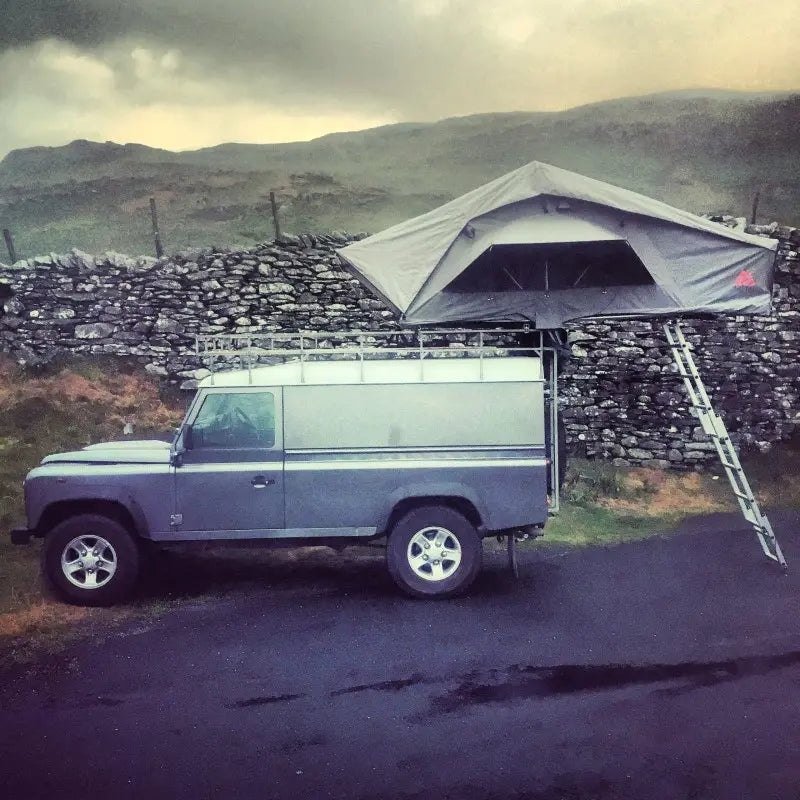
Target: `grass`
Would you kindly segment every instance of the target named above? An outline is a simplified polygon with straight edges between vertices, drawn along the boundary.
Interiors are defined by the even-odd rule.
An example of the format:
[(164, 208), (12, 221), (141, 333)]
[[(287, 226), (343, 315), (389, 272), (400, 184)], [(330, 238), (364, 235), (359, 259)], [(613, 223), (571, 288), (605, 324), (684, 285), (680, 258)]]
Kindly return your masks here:
[(88, 361), (53, 367), (47, 373), (34, 375), (24, 372), (9, 361), (0, 361), (0, 637), (24, 637), (35, 633), (45, 640), (91, 612), (51, 602), (44, 594), (39, 574), (38, 546), (20, 547), (11, 544), (6, 532), (13, 526), (25, 523), (22, 486), (24, 475), (48, 453), (78, 448), (97, 441), (120, 438), (124, 423), (131, 421), (136, 423), (137, 436), (159, 433), (175, 426), (183, 413), (176, 403), (168, 405), (160, 398), (157, 385), (150, 379), (128, 372), (117, 363)]
[[(570, 464), (562, 493), (562, 509), (547, 524), (544, 537), (535, 545), (583, 546), (615, 544), (674, 529), (681, 520), (694, 515), (737, 511), (738, 507), (725, 476), (715, 472), (672, 472), (640, 468), (618, 468), (607, 463), (573, 459)], [(745, 454), (741, 460), (759, 503), (766, 508), (800, 508), (800, 487), (796, 478), (800, 471), (800, 442), (787, 442), (764, 454)]]
[[(95, 359), (58, 364), (37, 375), (27, 374), (8, 361), (0, 361), (0, 660), (27, 661), (39, 652), (57, 650), (87, 626), (100, 632), (124, 620), (147, 619), (184, 600), (202, 601), (261, 585), (295, 581), (301, 586), (311, 575), (356, 572), (367, 551), (350, 551), (333, 557), (328, 550), (262, 551), (208, 549), (203, 552), (167, 556), (166, 566), (155, 568), (133, 604), (117, 609), (82, 609), (55, 602), (44, 594), (39, 574), (38, 542), (24, 548), (11, 545), (6, 531), (24, 521), (22, 482), (26, 473), (48, 453), (120, 437), (124, 422), (135, 421), (137, 436), (164, 432), (177, 424), (183, 413), (184, 398), (160, 396), (157, 384), (128, 365)], [(544, 537), (531, 546), (599, 546), (637, 539), (674, 528), (684, 516), (736, 509), (726, 481), (710, 473), (682, 473), (632, 468), (620, 469), (606, 463), (572, 460), (562, 494), (562, 511), (548, 522)], [(793, 444), (746, 459), (746, 465), (760, 500), (772, 507), (800, 507), (800, 490), (794, 477), (800, 472), (800, 448)], [(360, 573), (349, 582), (354, 585), (370, 578)]]
[(676, 516), (663, 515), (657, 516), (623, 514), (595, 505), (564, 505), (559, 514), (553, 517), (547, 524), (544, 537), (534, 546), (597, 546), (613, 544), (643, 538), (651, 534), (668, 530), (680, 519)]

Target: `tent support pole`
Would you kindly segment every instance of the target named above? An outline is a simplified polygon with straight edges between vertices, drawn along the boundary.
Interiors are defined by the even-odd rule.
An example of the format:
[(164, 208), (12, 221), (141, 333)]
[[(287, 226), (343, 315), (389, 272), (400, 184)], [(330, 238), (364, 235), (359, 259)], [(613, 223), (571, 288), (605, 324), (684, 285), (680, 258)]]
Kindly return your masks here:
[(558, 406), (558, 355), (557, 348), (553, 347), (552, 354), (550, 375), (551, 393), (551, 472), (552, 495), (551, 508), (552, 513), (558, 513), (560, 509), (559, 461), (559, 446), (558, 425), (559, 421)]

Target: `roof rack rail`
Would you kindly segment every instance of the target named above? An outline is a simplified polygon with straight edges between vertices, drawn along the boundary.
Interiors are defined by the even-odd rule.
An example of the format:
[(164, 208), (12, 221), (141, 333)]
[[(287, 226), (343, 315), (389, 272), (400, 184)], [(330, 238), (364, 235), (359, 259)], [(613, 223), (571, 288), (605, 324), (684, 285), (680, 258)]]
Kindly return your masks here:
[[(508, 355), (511, 350), (518, 355), (540, 355), (553, 348), (545, 344), (544, 332), (529, 327), (488, 329), (456, 328), (336, 331), (300, 331), (292, 333), (265, 332), (253, 333), (200, 334), (195, 337), (196, 356), (213, 372), (219, 360), (237, 359), (243, 368), (250, 370), (258, 363), (274, 363), (278, 360), (300, 360), (301, 366), (308, 361), (323, 360), (364, 360), (389, 357), (413, 359), (471, 357), (480, 359)], [(532, 337), (532, 344), (522, 345), (514, 340), (518, 334), (526, 334)]]

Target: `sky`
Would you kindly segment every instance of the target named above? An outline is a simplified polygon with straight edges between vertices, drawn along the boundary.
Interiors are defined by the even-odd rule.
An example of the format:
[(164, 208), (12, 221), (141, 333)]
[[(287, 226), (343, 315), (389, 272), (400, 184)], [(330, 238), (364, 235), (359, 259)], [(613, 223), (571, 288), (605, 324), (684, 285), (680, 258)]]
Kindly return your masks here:
[(0, 0), (0, 157), (13, 148), (63, 144), (77, 138), (141, 143), (179, 151), (226, 142), (286, 142), (402, 121), (424, 121), (483, 112), (557, 110), (611, 98), (698, 87), (768, 92), (800, 89), (800, 15), (794, 0), (411, 0)]

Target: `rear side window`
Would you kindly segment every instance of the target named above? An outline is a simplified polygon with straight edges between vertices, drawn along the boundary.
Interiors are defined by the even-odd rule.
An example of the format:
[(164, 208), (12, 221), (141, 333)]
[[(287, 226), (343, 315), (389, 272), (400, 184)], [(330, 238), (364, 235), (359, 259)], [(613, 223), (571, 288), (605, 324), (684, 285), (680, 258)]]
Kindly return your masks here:
[(275, 398), (271, 392), (248, 392), (246, 393), (213, 393), (206, 397), (194, 422), (193, 426), (194, 449), (225, 449), (270, 448), (275, 445)]

